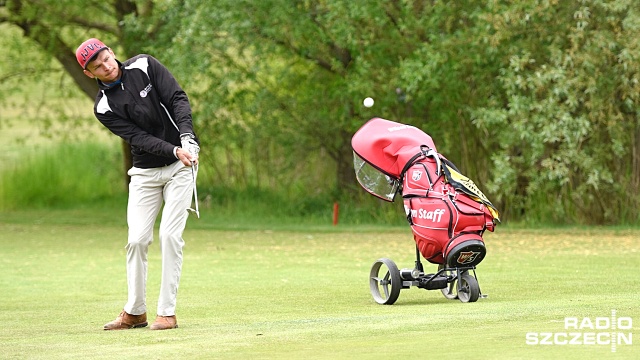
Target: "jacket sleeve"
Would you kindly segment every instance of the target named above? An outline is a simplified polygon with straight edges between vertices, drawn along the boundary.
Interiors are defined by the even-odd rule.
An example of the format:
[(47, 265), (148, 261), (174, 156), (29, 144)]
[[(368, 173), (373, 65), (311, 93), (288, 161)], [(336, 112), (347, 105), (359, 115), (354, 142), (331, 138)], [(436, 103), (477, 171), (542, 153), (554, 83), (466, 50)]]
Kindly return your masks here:
[(148, 56), (151, 70), (152, 81), (156, 90), (158, 90), (161, 101), (167, 107), (179, 130), (180, 134), (189, 133), (195, 135), (193, 128), (191, 107), (187, 95), (167, 68), (152, 56)]
[(174, 150), (175, 145), (161, 139), (150, 134), (132, 122), (124, 119), (118, 116), (111, 111), (99, 110), (101, 107), (108, 106), (107, 100), (102, 93), (99, 93), (94, 112), (97, 119), (108, 129), (114, 134), (118, 136), (134, 147), (142, 149), (149, 153), (170, 158), (175, 158)]

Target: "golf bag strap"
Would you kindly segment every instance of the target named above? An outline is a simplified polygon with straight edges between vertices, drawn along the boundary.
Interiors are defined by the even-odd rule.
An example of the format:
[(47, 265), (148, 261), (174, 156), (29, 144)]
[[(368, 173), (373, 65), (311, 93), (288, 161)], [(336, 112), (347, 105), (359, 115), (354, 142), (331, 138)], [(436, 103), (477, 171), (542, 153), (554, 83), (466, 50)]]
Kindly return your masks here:
[(451, 168), (452, 168), (456, 171), (460, 173), (460, 171), (453, 163), (443, 156), (440, 156), (440, 159), (447, 165)]
[(402, 183), (404, 179), (404, 177), (406, 173), (409, 169), (412, 166), (419, 160), (426, 158), (428, 156), (427, 152), (431, 150), (427, 145), (421, 145), (420, 148), (420, 152), (411, 157), (409, 161), (405, 164), (400, 174), (400, 182)]
[(401, 174), (400, 179), (403, 180), (405, 174), (411, 166), (413, 166), (422, 156), (423, 158), (423, 154), (424, 153), (420, 152), (411, 157), (411, 158), (404, 166), (401, 172)]
[[(414, 224), (412, 220), (411, 214), (411, 210), (410, 209), (406, 215), (406, 218), (410, 226), (413, 226)], [(409, 198), (409, 209), (413, 208), (412, 207), (412, 198)]]

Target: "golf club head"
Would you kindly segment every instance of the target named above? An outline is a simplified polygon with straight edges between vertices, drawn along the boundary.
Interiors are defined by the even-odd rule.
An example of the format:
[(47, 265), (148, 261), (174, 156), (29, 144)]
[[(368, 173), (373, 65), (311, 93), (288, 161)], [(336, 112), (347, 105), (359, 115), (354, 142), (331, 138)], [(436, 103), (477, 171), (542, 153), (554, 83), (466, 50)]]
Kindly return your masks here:
[(199, 211), (196, 210), (191, 208), (187, 208), (187, 211), (192, 214), (195, 214), (198, 219), (199, 217)]

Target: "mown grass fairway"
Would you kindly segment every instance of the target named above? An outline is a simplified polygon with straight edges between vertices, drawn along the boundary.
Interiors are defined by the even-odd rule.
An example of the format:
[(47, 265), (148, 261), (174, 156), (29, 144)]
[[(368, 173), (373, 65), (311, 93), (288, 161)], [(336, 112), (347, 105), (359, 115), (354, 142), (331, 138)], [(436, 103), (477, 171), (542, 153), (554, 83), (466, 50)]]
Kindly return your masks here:
[[(394, 306), (377, 305), (369, 295), (368, 272), (375, 259), (389, 256), (400, 268), (413, 266), (414, 246), (409, 227), (388, 228), (350, 227), (281, 228), (242, 230), (207, 226), (207, 212), (201, 220), (191, 219), (186, 232), (185, 262), (178, 300), (179, 329), (155, 333), (147, 328), (113, 332), (102, 331), (102, 325), (117, 316), (126, 299), (124, 213), (100, 214), (93, 210), (7, 212), (0, 217), (0, 284), (3, 292), (0, 298), (0, 357), (12, 359), (162, 359), (408, 359), (412, 358), (507, 359), (634, 359), (640, 358), (640, 276), (640, 231), (599, 228), (556, 230), (518, 230), (503, 228), (485, 236), (489, 254), (477, 270), (481, 288), (489, 297), (470, 304), (446, 300), (439, 291), (403, 290)], [(564, 317), (610, 317), (614, 308), (618, 317), (633, 318), (633, 345), (620, 344), (613, 353), (610, 345), (526, 345), (525, 337), (528, 332), (564, 332)], [(159, 249), (156, 241), (150, 249), (148, 301), (150, 319), (154, 318), (159, 279)], [(584, 329), (580, 332), (613, 331)]]

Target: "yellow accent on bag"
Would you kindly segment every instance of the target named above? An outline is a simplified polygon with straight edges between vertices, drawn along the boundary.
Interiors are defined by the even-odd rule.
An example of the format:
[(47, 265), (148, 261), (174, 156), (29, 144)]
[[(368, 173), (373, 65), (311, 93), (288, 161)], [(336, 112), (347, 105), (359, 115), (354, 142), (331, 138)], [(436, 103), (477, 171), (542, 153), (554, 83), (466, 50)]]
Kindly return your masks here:
[(487, 206), (490, 212), (495, 219), (500, 222), (498, 210), (480, 190), (471, 179), (460, 173), (453, 168), (446, 164), (443, 164), (446, 179), (454, 188), (466, 194), (474, 200)]

